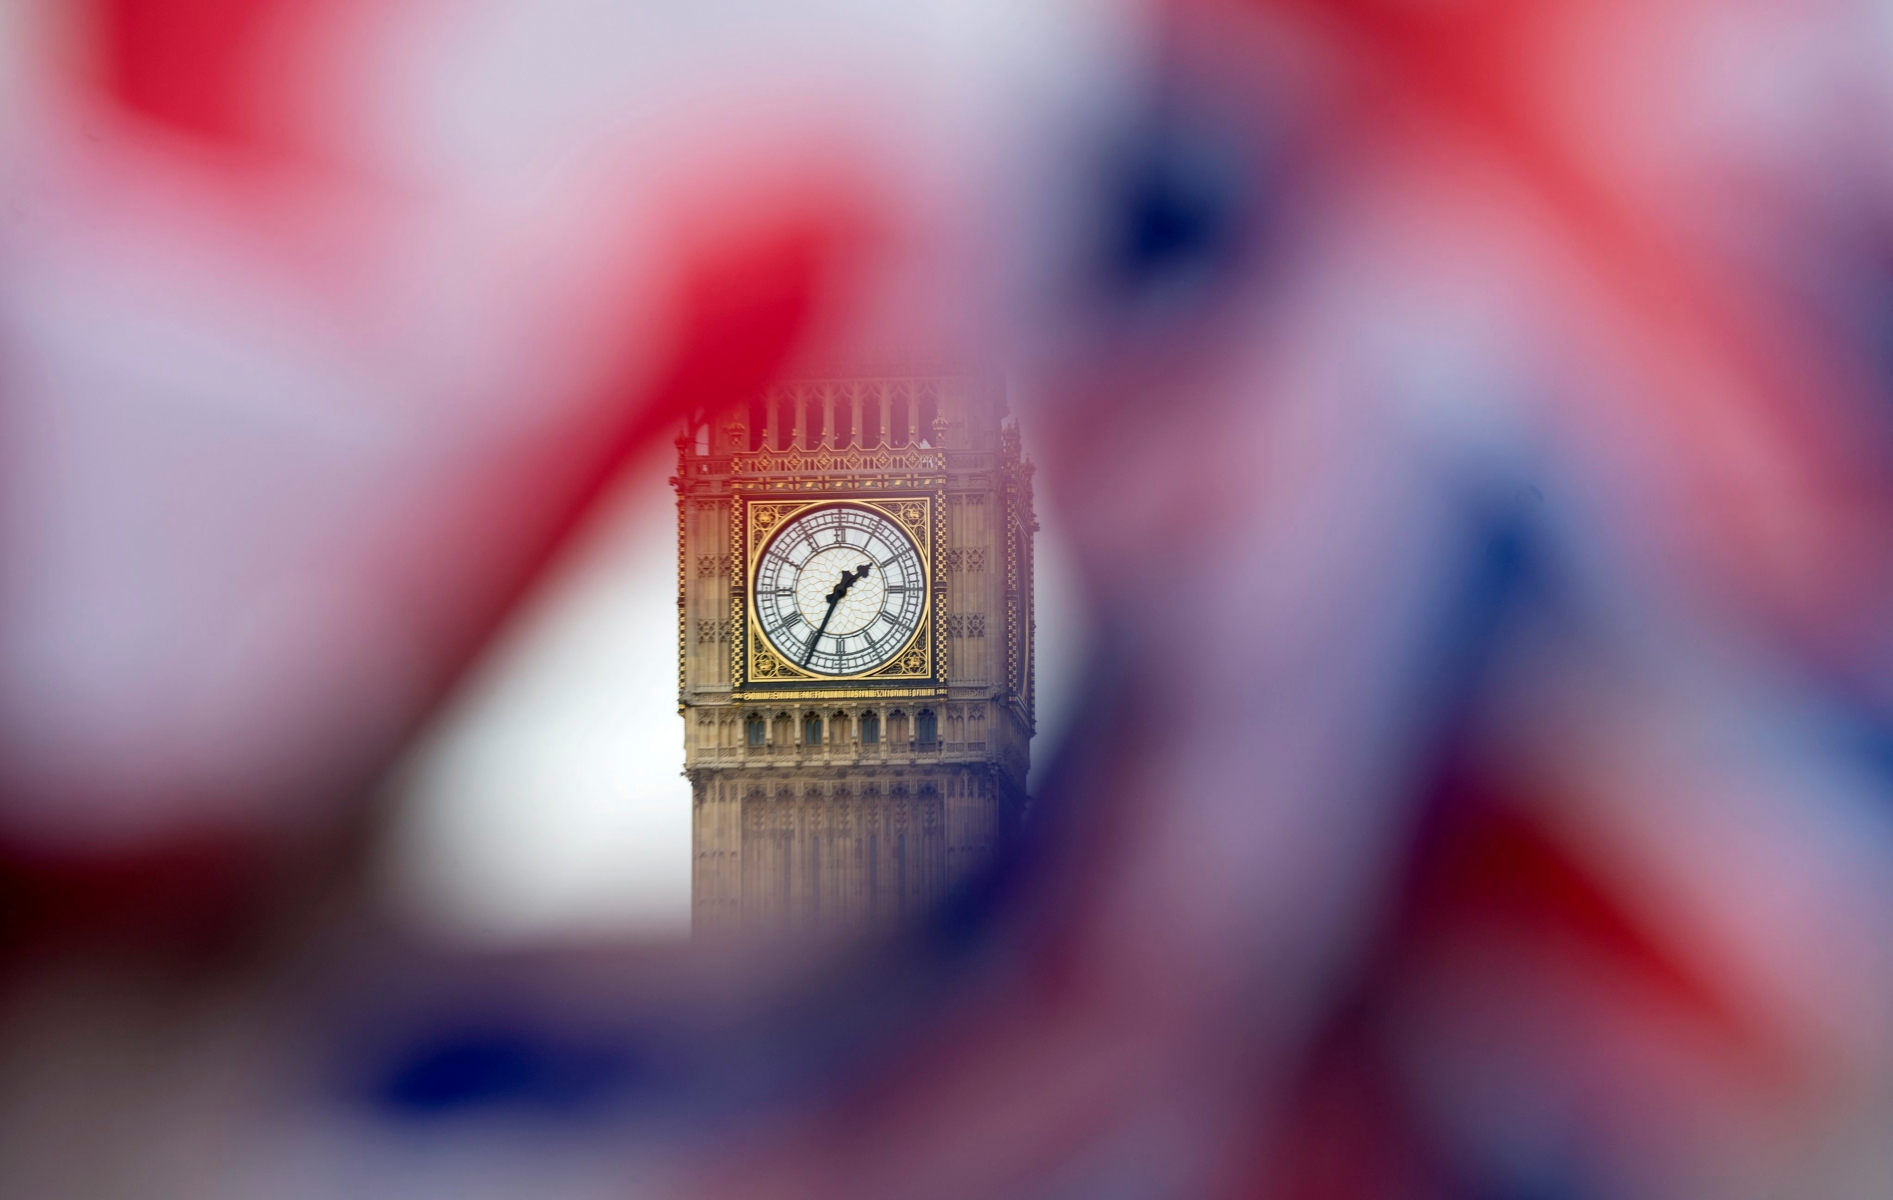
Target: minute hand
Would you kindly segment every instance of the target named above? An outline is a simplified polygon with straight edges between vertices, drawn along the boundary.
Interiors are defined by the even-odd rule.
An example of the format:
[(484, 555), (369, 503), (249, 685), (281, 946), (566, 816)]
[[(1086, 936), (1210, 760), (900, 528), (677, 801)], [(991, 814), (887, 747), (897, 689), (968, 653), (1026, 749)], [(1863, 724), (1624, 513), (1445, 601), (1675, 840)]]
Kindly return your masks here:
[(827, 596), (828, 606), (822, 621), (808, 640), (801, 666), (806, 667), (811, 660), (816, 647), (837, 607), (855, 582), (866, 578), (871, 564), (863, 564), (855, 571), (844, 571), (835, 588)]

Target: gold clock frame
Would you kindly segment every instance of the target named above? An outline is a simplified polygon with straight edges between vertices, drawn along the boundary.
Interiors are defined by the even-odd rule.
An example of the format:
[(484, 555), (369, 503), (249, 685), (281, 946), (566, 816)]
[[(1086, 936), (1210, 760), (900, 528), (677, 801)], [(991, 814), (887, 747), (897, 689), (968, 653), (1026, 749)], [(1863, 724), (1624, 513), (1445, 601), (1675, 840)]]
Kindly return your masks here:
[[(730, 506), (732, 561), (745, 564), (740, 582), (733, 582), (730, 599), (732, 628), (744, 631), (742, 637), (731, 639), (731, 679), (735, 682), (734, 699), (874, 699), (936, 692), (943, 687), (939, 669), (943, 659), (937, 612), (943, 602), (944, 575), (939, 562), (945, 537), (945, 495), (943, 491), (806, 494), (795, 498), (735, 495)], [(890, 661), (858, 674), (837, 676), (808, 671), (778, 655), (763, 634), (751, 599), (763, 549), (777, 529), (809, 511), (837, 507), (863, 507), (892, 520), (916, 543), (923, 574), (923, 608), (917, 629)]]

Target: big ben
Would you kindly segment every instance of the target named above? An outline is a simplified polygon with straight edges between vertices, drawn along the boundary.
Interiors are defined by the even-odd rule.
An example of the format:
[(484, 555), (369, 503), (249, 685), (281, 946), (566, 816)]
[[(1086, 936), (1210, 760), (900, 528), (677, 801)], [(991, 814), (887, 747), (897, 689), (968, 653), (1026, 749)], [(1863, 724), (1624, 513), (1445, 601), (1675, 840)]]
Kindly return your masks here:
[(792, 381), (718, 411), (692, 412), (678, 440), (680, 703), (693, 808), (692, 912), (695, 930), (869, 930), (919, 912), (983, 861), (1024, 812), (1033, 714), (1033, 476), (996, 376), (937, 368), (850, 371)]

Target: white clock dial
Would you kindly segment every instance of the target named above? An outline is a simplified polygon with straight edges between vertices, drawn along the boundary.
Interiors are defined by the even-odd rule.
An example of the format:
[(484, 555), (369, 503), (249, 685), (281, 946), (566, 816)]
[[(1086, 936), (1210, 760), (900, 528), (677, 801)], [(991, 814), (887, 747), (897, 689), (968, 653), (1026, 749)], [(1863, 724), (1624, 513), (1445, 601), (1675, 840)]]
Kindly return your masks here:
[(809, 511), (784, 524), (768, 542), (756, 566), (753, 600), (757, 621), (770, 644), (786, 659), (811, 672), (832, 676), (858, 675), (890, 662), (909, 644), (920, 627), (925, 607), (925, 579), (918, 547), (898, 523), (877, 510), (845, 503)]

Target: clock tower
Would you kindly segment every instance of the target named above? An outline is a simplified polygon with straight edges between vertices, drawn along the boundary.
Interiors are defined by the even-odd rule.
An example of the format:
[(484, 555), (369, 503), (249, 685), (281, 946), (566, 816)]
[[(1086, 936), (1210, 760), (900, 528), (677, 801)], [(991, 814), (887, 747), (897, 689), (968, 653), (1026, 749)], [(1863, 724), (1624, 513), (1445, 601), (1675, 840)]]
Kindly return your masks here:
[(922, 909), (978, 864), (1022, 813), (1033, 723), (1033, 475), (996, 377), (942, 369), (845, 372), (788, 382), (722, 411), (692, 413), (678, 441), (680, 703), (693, 808), (693, 925), (695, 929), (869, 930)]

